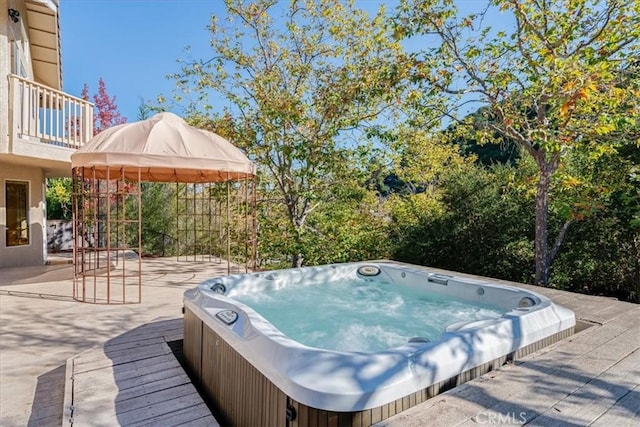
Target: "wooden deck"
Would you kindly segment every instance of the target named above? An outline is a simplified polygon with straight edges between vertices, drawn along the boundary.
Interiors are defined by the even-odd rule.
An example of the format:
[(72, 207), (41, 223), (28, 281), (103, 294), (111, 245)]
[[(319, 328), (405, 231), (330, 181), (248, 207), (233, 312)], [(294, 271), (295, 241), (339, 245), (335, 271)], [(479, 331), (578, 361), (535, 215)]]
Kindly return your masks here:
[(70, 359), (67, 364), (67, 369), (63, 424), (82, 426), (103, 426), (124, 425), (128, 426), (163, 425), (218, 426), (216, 421), (184, 371), (167, 343), (182, 338), (182, 318), (153, 322), (125, 333), (96, 348), (88, 350)]

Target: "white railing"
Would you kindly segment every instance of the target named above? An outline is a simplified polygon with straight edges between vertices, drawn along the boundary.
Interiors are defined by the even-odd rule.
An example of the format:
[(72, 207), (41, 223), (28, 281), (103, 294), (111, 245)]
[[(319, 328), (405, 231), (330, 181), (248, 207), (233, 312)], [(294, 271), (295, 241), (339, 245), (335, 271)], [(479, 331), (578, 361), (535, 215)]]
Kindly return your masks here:
[(9, 75), (10, 108), (10, 128), (12, 134), (20, 138), (73, 149), (78, 149), (93, 137), (93, 103), (69, 95), (51, 88), (15, 75)]

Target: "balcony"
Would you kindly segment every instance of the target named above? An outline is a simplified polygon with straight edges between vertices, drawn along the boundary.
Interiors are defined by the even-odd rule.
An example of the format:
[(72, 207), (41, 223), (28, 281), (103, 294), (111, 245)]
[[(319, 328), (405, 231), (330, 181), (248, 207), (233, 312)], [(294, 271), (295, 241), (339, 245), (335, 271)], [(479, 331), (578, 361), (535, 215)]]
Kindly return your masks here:
[(9, 75), (9, 131), (8, 146), (2, 152), (33, 160), (31, 164), (38, 163), (36, 159), (41, 159), (46, 162), (51, 161), (58, 163), (68, 163), (70, 168), (70, 155), (93, 137), (93, 104), (79, 98), (74, 97), (41, 84), (23, 78), (16, 75)]

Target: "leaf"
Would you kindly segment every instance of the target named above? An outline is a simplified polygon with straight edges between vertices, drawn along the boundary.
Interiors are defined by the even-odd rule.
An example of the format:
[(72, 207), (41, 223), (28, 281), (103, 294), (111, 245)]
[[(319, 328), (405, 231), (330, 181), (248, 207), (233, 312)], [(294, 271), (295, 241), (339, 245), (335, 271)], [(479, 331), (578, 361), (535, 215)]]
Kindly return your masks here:
[(595, 130), (596, 134), (601, 135), (605, 135), (610, 133), (616, 130), (616, 128), (614, 124), (610, 123), (604, 123), (599, 125), (595, 128)]

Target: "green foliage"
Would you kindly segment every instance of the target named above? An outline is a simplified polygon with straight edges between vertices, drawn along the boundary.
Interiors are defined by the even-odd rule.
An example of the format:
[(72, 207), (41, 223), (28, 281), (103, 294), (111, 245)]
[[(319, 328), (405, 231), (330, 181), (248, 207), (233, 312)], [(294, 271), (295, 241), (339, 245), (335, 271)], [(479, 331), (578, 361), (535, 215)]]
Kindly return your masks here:
[(175, 255), (177, 250), (176, 245), (176, 207), (175, 184), (155, 183), (146, 182), (141, 184), (142, 236), (143, 253), (146, 255), (163, 256)]
[[(549, 266), (564, 234), (560, 233), (552, 250), (548, 251), (548, 200), (552, 179), (571, 151), (588, 151), (596, 156), (614, 151), (618, 139), (634, 126), (638, 110), (638, 86), (630, 83), (628, 68), (640, 55), (640, 2), (594, 0), (590, 1), (556, 2), (531, 0), (492, 0), (486, 8), (469, 16), (459, 16), (451, 0), (405, 0), (399, 7), (396, 33), (402, 37), (428, 34), (434, 36), (435, 46), (421, 53), (421, 60), (416, 62), (415, 74), (432, 93), (450, 95), (450, 107), (445, 110), (451, 119), (459, 121), (458, 130), (479, 141), (490, 141), (497, 135), (505, 140), (515, 141), (537, 163), (538, 177), (535, 211), (536, 284), (547, 285), (549, 276)], [(456, 115), (469, 102), (476, 102), (486, 106), (486, 127), (477, 129), (478, 121), (462, 120)], [(485, 15), (496, 10), (514, 20), (514, 32), (496, 31), (485, 25)]]
[(259, 204), (259, 224), (258, 243), (259, 263), (261, 268), (273, 268), (286, 267), (292, 264), (292, 254), (301, 254), (307, 264), (312, 265), (383, 258), (389, 255), (387, 232), (387, 220), (375, 194), (359, 186), (337, 185), (334, 189), (336, 196), (333, 200), (322, 204), (310, 214), (303, 232), (298, 239), (291, 238), (292, 230), (283, 212), (278, 213), (277, 209), (283, 209), (284, 205), (274, 200), (269, 203), (263, 200)]
[(601, 155), (595, 160), (580, 158), (573, 166), (581, 172), (580, 177), (586, 182), (580, 186), (581, 191), (587, 191), (590, 197), (589, 202), (571, 207), (573, 214), (582, 217), (568, 237), (565, 246), (560, 252), (552, 271), (552, 282), (555, 286), (574, 291), (614, 296), (626, 300), (640, 302), (640, 175), (640, 147), (632, 140), (621, 140), (617, 152)]
[(465, 159), (460, 155), (457, 147), (451, 144), (440, 134), (435, 137), (421, 129), (412, 129), (401, 125), (396, 132), (398, 136), (394, 145), (394, 172), (404, 181), (423, 188), (427, 188), (438, 183), (442, 176), (458, 169), (465, 164)]
[(394, 258), (409, 262), (517, 281), (527, 281), (533, 262), (533, 225), (531, 221), (522, 221), (521, 218), (532, 214), (533, 199), (520, 186), (514, 168), (498, 165), (487, 170), (471, 166), (445, 177), (438, 191), (434, 193), (395, 199), (391, 208), (393, 219), (390, 229), (394, 248)]
[(337, 200), (324, 206), (312, 214), (309, 219), (309, 227), (318, 231), (313, 239), (313, 245), (307, 256), (311, 263), (318, 264), (386, 258), (389, 254), (388, 240), (386, 236), (387, 220), (375, 193), (359, 188), (337, 188), (336, 191), (345, 193)]
[(52, 178), (47, 179), (46, 192), (47, 219), (70, 220), (72, 217), (72, 202), (71, 198), (72, 190), (71, 191), (72, 184), (70, 178)]
[(140, 102), (138, 106), (138, 112), (135, 118), (139, 121), (145, 120), (150, 118), (154, 112), (154, 107), (149, 103), (145, 102), (144, 98), (141, 97), (139, 98)]
[[(456, 170), (474, 159), (461, 156), (459, 148), (453, 144), (447, 134), (436, 133), (422, 126), (418, 127), (410, 120), (394, 123), (393, 128), (387, 129), (378, 128), (369, 134), (369, 138), (378, 142), (386, 147), (389, 151), (370, 160), (367, 165), (370, 175), (366, 182), (368, 188), (376, 190), (381, 197), (385, 198), (392, 194), (401, 194), (405, 195), (421, 193), (437, 185), (442, 175)], [(389, 161), (386, 165), (383, 160)]]
[[(478, 164), (487, 166), (497, 164), (497, 163), (514, 165), (520, 157), (520, 151), (516, 143), (512, 140), (503, 137), (496, 132), (491, 133), (488, 138), (484, 132), (494, 119), (492, 115), (488, 114), (486, 107), (482, 107), (465, 118), (462, 126), (455, 122), (445, 132), (454, 143), (458, 145), (461, 154), (467, 157), (473, 156)], [(471, 128), (475, 132), (468, 132)]]
[(626, 217), (620, 212), (600, 212), (576, 224), (573, 232), (568, 236), (562, 249), (559, 253), (552, 269), (552, 286), (563, 289), (583, 293), (616, 297), (622, 300), (640, 302), (640, 227), (631, 227)]
[(287, 224), (279, 220), (265, 230), (279, 230), (295, 242), (279, 247), (292, 257), (292, 265), (302, 265), (310, 236), (317, 234), (309, 228), (308, 217), (322, 206), (337, 200), (333, 190), (336, 185), (354, 182), (358, 167), (351, 164), (354, 158), (365, 154), (368, 149), (364, 144), (354, 148), (352, 141), (362, 140), (359, 128), (388, 114), (390, 107), (400, 100), (400, 84), (406, 76), (406, 58), (400, 44), (392, 36), (383, 11), (372, 18), (351, 3), (334, 0), (301, 0), (288, 4), (263, 0), (250, 3), (238, 0), (226, 0), (228, 19), (220, 22), (215, 16), (210, 24), (212, 59), (183, 62), (182, 71), (173, 76), (178, 84), (179, 93), (174, 100), (187, 103), (186, 111), (192, 122), (208, 122), (212, 108), (207, 98), (211, 92), (223, 98), (229, 107), (214, 122), (226, 121), (223, 135), (245, 150), (260, 168), (262, 191), (270, 197), (275, 194), (285, 208), (273, 211), (286, 216)]
[[(517, 167), (497, 166), (487, 169), (475, 166), (460, 170), (454, 175), (446, 175), (436, 190), (415, 195), (389, 198), (388, 207), (392, 217), (390, 228), (394, 257), (404, 261), (511, 280), (528, 282), (532, 280), (530, 272), (534, 261), (533, 231), (532, 221), (521, 220), (531, 214), (535, 196), (536, 167), (532, 160), (522, 159)], [(599, 157), (597, 161), (589, 161), (576, 153), (569, 157), (558, 175), (559, 180), (573, 179), (582, 184), (571, 187), (565, 182), (552, 182), (549, 225), (551, 233), (557, 234), (566, 222), (567, 215), (573, 218), (567, 236), (557, 255), (551, 271), (550, 285), (557, 288), (578, 292), (616, 297), (628, 301), (640, 302), (640, 185), (639, 170), (640, 150), (633, 144), (624, 144), (619, 152)]]
[[(336, 0), (303, 0), (291, 2), (227, 0), (228, 19), (211, 21), (211, 58), (182, 61), (182, 71), (174, 75), (178, 88), (174, 102), (184, 104), (189, 124), (217, 132), (245, 150), (258, 165), (258, 259), (260, 269), (387, 257), (482, 275), (637, 300), (640, 293), (640, 144), (640, 76), (637, 59), (640, 55), (640, 2), (592, 0), (568, 2), (493, 0), (481, 5), (473, 16), (459, 16), (452, 0), (401, 0), (396, 18), (388, 20), (383, 9), (372, 19), (349, 3)], [(513, 31), (488, 28), (486, 14), (495, 12), (514, 22)], [(424, 51), (406, 55), (398, 40), (412, 36), (423, 37)], [(164, 195), (157, 193), (153, 204), (148, 216), (160, 212)], [(162, 231), (168, 227), (159, 217), (150, 228)], [(212, 96), (225, 108), (213, 107)]]

